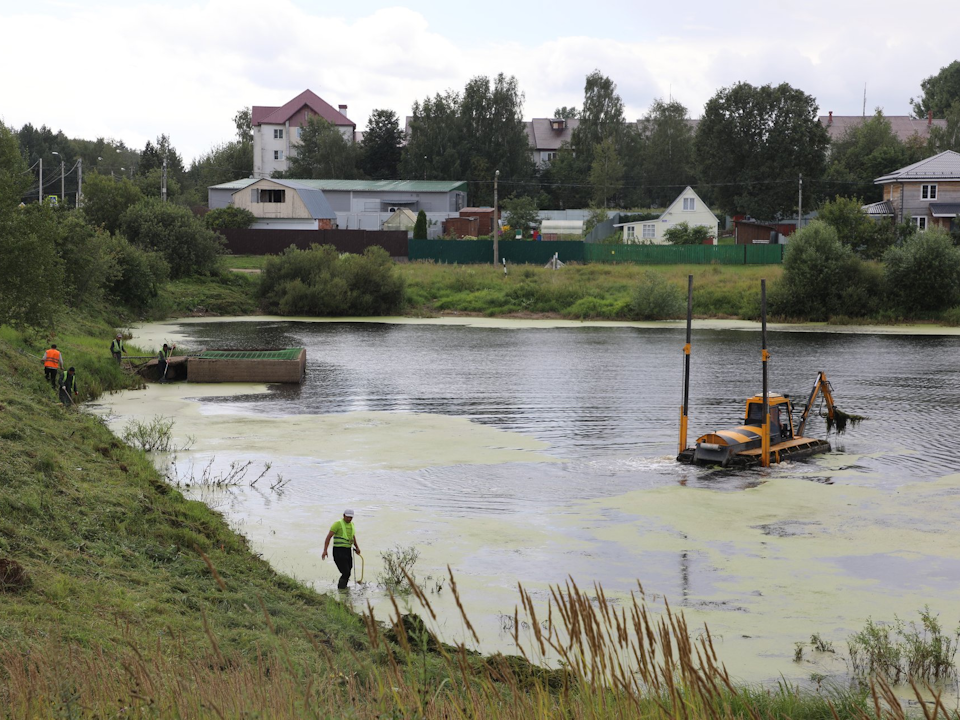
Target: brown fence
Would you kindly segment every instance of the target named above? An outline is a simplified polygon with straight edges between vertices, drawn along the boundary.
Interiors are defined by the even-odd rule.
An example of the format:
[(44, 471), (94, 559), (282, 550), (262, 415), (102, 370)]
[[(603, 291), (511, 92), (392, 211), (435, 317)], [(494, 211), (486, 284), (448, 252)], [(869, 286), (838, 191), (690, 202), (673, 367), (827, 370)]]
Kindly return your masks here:
[(218, 231), (224, 236), (226, 248), (234, 255), (259, 255), (278, 254), (293, 244), (300, 249), (307, 249), (313, 244), (335, 246), (339, 252), (361, 254), (368, 246), (381, 246), (393, 257), (408, 257), (408, 237), (406, 231), (328, 230), (278, 230), (256, 229), (222, 229)]

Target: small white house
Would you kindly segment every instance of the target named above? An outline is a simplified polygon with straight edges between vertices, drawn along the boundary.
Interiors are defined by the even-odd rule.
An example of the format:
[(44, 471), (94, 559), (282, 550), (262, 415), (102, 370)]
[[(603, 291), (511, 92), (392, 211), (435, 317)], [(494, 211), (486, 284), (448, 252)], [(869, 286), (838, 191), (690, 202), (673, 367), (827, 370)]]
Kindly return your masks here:
[(664, 234), (669, 229), (684, 221), (689, 227), (704, 226), (710, 230), (712, 244), (716, 244), (719, 233), (719, 220), (691, 187), (687, 186), (658, 219), (616, 224), (615, 227), (623, 229), (623, 243), (644, 244), (667, 244)]

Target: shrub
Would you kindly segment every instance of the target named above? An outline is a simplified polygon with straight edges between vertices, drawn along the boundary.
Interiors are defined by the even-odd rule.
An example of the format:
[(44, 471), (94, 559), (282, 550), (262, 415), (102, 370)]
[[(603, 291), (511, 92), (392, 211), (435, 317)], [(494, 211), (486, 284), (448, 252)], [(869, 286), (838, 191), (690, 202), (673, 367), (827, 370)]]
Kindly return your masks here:
[(402, 547), (398, 545), (391, 549), (380, 553), (383, 564), (383, 569), (378, 575), (377, 582), (386, 589), (392, 592), (410, 592), (407, 576), (416, 581), (413, 568), (421, 553), (414, 546)]
[(836, 196), (834, 200), (825, 202), (818, 211), (818, 217), (836, 230), (839, 241), (865, 259), (879, 260), (894, 241), (895, 237), (895, 227), (888, 223), (875, 221), (866, 216), (862, 210), (863, 201), (857, 197), (849, 198)]
[(661, 275), (647, 270), (641, 277), (639, 282), (634, 291), (629, 308), (631, 319), (650, 320), (666, 319), (683, 316), (685, 312), (685, 298), (681, 289), (667, 280)]
[(783, 277), (771, 289), (769, 300), (771, 313), (783, 317), (823, 321), (834, 315), (861, 317), (870, 313), (875, 307), (878, 291), (876, 274), (869, 272), (849, 247), (844, 246), (839, 240), (835, 228), (817, 219), (792, 236), (785, 252)]
[(204, 225), (211, 230), (230, 228), (245, 229), (250, 227), (256, 220), (256, 216), (247, 209), (234, 206), (223, 207), (212, 210), (203, 216)]
[(269, 259), (262, 270), (259, 292), (264, 311), (286, 315), (335, 316), (368, 316), (392, 314), (398, 312), (402, 306), (404, 295), (404, 281), (396, 273), (388, 253), (380, 247), (368, 247), (362, 255), (340, 255), (334, 246), (313, 246), (305, 252), (291, 247), (278, 257)]
[(944, 310), (960, 303), (960, 250), (953, 245), (950, 234), (936, 227), (908, 238), (901, 246), (890, 248), (884, 256), (884, 265), (887, 293), (897, 307), (907, 313)]
[(664, 233), (664, 238), (673, 245), (703, 245), (707, 239), (711, 237), (711, 229), (700, 224), (691, 228), (687, 222), (681, 222), (676, 225), (668, 229)]
[(223, 251), (223, 240), (219, 235), (208, 229), (186, 208), (154, 199), (146, 199), (129, 208), (122, 216), (120, 221), (121, 231), (131, 243), (143, 249), (162, 253), (169, 266), (171, 278), (176, 279), (193, 275), (215, 275), (219, 270), (219, 257)]
[(142, 309), (151, 305), (157, 299), (161, 287), (169, 276), (169, 265), (160, 253), (142, 249), (133, 245), (121, 236), (114, 236), (110, 242), (112, 255), (116, 265), (116, 273), (107, 286), (107, 291), (116, 301), (136, 309)]

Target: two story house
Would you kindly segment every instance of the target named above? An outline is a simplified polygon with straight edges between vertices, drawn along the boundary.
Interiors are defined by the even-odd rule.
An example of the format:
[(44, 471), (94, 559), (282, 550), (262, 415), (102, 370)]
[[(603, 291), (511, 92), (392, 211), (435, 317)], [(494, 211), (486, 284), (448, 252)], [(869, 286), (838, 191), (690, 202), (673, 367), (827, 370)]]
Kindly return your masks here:
[(937, 225), (951, 231), (957, 229), (960, 215), (960, 153), (948, 150), (878, 178), (874, 183), (883, 186), (883, 201), (863, 207), (871, 217), (890, 217), (899, 223), (909, 218), (920, 231)]
[(253, 136), (253, 174), (255, 178), (270, 177), (274, 171), (286, 171), (288, 167), (288, 158), (295, 153), (301, 129), (311, 115), (316, 115), (333, 124), (349, 142), (354, 142), (357, 125), (346, 116), (347, 106), (341, 104), (337, 110), (308, 89), (280, 107), (264, 106), (252, 106), (251, 117)]

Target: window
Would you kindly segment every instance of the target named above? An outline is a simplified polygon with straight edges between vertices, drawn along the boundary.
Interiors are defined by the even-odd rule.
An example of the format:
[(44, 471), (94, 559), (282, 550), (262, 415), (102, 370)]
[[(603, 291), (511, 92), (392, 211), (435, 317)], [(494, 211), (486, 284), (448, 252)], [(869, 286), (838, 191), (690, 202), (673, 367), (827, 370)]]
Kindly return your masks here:
[(625, 229), (625, 240), (631, 240), (635, 239), (635, 227), (629, 224)]
[(284, 131), (283, 128), (275, 128), (273, 131), (273, 135), (274, 139), (283, 139), (284, 135)]
[(926, 230), (927, 226), (927, 218), (924, 216), (913, 217), (913, 222), (917, 229), (921, 231)]
[(557, 157), (557, 153), (552, 151), (545, 151), (541, 153), (541, 161), (548, 163), (552, 161)]
[(695, 206), (695, 198), (683, 198), (683, 211), (695, 211), (696, 207)]
[(930, 184), (928, 185), (921, 185), (921, 199), (926, 200), (933, 200), (937, 199), (937, 184)]
[(297, 138), (298, 140), (301, 139), (303, 127), (298, 127), (297, 130)]
[(260, 189), (259, 202), (264, 203), (285, 203), (285, 190), (281, 189)]
[(281, 150), (275, 150), (274, 153), (274, 160), (283, 160), (283, 151)]
[(642, 224), (642, 239), (654, 239), (656, 236), (656, 224)]

